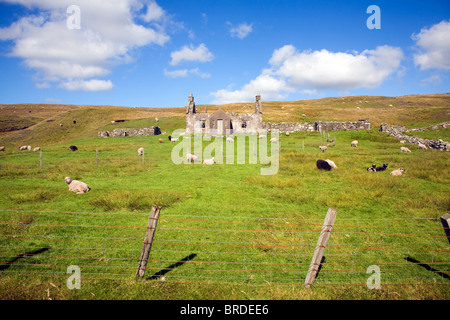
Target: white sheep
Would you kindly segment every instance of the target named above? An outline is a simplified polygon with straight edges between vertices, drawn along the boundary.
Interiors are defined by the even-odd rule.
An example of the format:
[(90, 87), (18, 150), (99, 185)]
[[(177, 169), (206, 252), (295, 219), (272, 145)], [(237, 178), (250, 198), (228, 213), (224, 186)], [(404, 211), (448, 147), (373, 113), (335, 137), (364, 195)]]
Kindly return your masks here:
[(32, 150), (32, 147), (31, 146), (27, 146), (27, 150), (30, 151)]
[(5, 151), (5, 146), (0, 146), (0, 151)]
[(215, 164), (215, 160), (214, 157), (210, 159), (205, 159), (203, 162), (204, 165), (210, 165)]
[(351, 142), (351, 147), (357, 147), (358, 146), (358, 142), (359, 141), (355, 140)]
[(187, 152), (186, 158), (188, 162), (195, 162), (198, 158), (198, 157), (192, 154), (188, 153)]
[(405, 147), (400, 147), (401, 152), (411, 152), (409, 148)]
[(265, 135), (259, 135), (259, 139), (262, 139), (266, 137)]
[(334, 161), (328, 159), (324, 160), (329, 163), (328, 164), (334, 169), (337, 169), (337, 167), (334, 162)]
[(233, 143), (234, 141), (234, 139), (230, 137), (229, 137), (225, 140), (228, 142)]
[(144, 148), (142, 147), (137, 150), (137, 151), (140, 156), (144, 155)]
[(40, 151), (40, 147), (35, 147), (33, 150), (33, 152), (35, 152)]
[(286, 132), (286, 136), (289, 136), (290, 134), (290, 132)]
[(174, 138), (172, 137), (170, 141), (172, 142), (176, 142), (180, 139), (178, 138)]
[(327, 146), (319, 146), (319, 149), (323, 152), (325, 152), (327, 150)]
[(271, 138), (270, 141), (272, 143), (277, 143), (277, 138)]
[(18, 146), (18, 148), (20, 151), (27, 150), (27, 146)]
[(427, 150), (428, 149), (426, 145), (419, 142), (418, 144), (418, 148), (420, 149)]
[(159, 122), (159, 120), (156, 116), (155, 121), (158, 122)]
[(73, 180), (69, 177), (65, 177), (65, 181), (68, 185), (69, 186), (69, 190), (78, 194), (82, 194), (88, 192), (90, 189), (86, 183), (80, 181), (74, 180)]
[(400, 140), (401, 141), (399, 142), (403, 144), (407, 142), (404, 140)]
[(400, 169), (395, 170), (390, 173), (390, 175), (395, 176), (402, 176), (402, 175), (405, 170), (402, 168), (398, 168)]

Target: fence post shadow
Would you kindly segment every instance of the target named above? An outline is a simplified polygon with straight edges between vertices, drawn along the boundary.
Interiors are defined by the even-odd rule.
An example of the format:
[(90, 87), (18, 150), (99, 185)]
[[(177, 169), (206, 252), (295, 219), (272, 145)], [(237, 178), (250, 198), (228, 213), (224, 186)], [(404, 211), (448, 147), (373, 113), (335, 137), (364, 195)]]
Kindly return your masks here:
[(51, 249), (51, 247), (44, 247), (42, 248), (37, 250), (29, 253), (26, 253), (18, 255), (16, 257), (9, 261), (1, 265), (0, 266), (0, 272), (6, 270), (15, 262), (20, 259), (25, 257), (29, 257), (42, 253)]
[(433, 272), (439, 275), (445, 279), (450, 280), (450, 275), (447, 274), (443, 272), (433, 268), (429, 265), (421, 262), (411, 257), (408, 256), (404, 258), (405, 260), (416, 264), (422, 267), (431, 272)]
[(182, 265), (191, 260), (195, 258), (197, 254), (192, 254), (188, 256), (171, 265), (166, 268), (164, 268), (153, 275), (147, 278), (147, 280), (155, 280), (163, 276), (167, 273)]

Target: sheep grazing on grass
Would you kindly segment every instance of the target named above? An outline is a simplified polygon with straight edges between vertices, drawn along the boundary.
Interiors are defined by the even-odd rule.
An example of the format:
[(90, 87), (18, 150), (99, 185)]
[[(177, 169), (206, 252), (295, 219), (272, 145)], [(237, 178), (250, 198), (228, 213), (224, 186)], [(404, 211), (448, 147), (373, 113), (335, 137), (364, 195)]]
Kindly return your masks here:
[(140, 156), (144, 155), (144, 148), (142, 147), (137, 150), (137, 151)]
[(74, 180), (73, 180), (69, 177), (65, 177), (65, 181), (68, 185), (69, 186), (69, 190), (78, 194), (82, 194), (87, 192), (91, 190), (90, 189), (86, 183), (80, 181)]
[(0, 151), (5, 151), (5, 147), (4, 146), (0, 146)]
[(376, 166), (374, 163), (372, 166), (367, 168), (367, 171), (374, 172), (376, 172)]
[(225, 140), (228, 142), (233, 143), (234, 141), (234, 139), (230, 137), (229, 137)]
[(32, 150), (32, 147), (31, 146), (27, 146), (27, 150), (30, 151)]
[(399, 142), (403, 144), (407, 142), (404, 140), (400, 140), (401, 141)]
[(337, 169), (337, 167), (334, 162), (334, 161), (328, 159), (324, 160), (329, 163), (328, 164), (334, 169)]
[(351, 147), (357, 147), (358, 146), (358, 142), (359, 141), (355, 140), (351, 142)]
[(411, 152), (410, 149), (409, 149), (406, 147), (400, 147), (401, 152)]
[(259, 135), (259, 139), (262, 139), (266, 137), (265, 135)]
[(323, 152), (325, 152), (327, 150), (327, 146), (319, 146), (319, 149)]
[(290, 132), (286, 132), (286, 136), (289, 136), (290, 134)]
[(389, 164), (383, 164), (383, 166), (376, 167), (376, 171), (375, 169), (376, 172), (382, 171), (385, 171), (388, 165)]
[(205, 159), (203, 162), (204, 165), (210, 165), (215, 164), (215, 159), (213, 158), (209, 159)]
[(22, 151), (27, 150), (27, 146), (18, 146), (19, 151)]
[(192, 154), (188, 153), (187, 153), (186, 157), (187, 161), (193, 163), (191, 162), (195, 162), (198, 158), (198, 157)]
[(70, 152), (71, 151), (77, 151), (78, 149), (76, 146), (72, 145), (69, 147)]
[(158, 140), (160, 143), (164, 143), (163, 139), (159, 138)]
[(403, 172), (404, 172), (406, 171), (402, 168), (398, 168), (400, 169), (395, 170), (390, 173), (390, 175), (395, 176), (402, 176)]
[(428, 149), (426, 145), (419, 142), (418, 145), (418, 149), (428, 150), (426, 149)]
[(271, 138), (270, 141), (272, 143), (277, 143), (278, 139), (277, 141), (277, 138)]
[(159, 120), (156, 116), (155, 121), (158, 122), (159, 122)]
[(176, 142), (180, 139), (179, 138), (175, 138), (171, 137), (171, 142)]
[(329, 171), (333, 168), (332, 167), (327, 161), (323, 160), (317, 160), (316, 165), (319, 170), (324, 170)]
[(35, 147), (33, 150), (33, 152), (35, 152), (40, 151), (40, 147)]

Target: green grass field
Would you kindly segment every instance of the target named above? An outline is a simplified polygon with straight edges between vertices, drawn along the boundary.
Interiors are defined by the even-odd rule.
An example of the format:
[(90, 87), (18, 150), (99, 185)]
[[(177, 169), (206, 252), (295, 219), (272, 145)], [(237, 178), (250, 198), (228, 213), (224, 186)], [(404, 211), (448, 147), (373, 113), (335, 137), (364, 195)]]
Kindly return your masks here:
[[(40, 154), (11, 148), (0, 154), (0, 249), (0, 298), (5, 299), (180, 299), (210, 300), (273, 299), (428, 299), (445, 300), (450, 297), (449, 283), (450, 247), (438, 217), (450, 210), (448, 153), (435, 150), (418, 150), (416, 146), (408, 145), (413, 153), (401, 154), (399, 141), (377, 130), (328, 132), (335, 141), (324, 154), (318, 148), (322, 138), (318, 132), (300, 132), (280, 137), (279, 169), (276, 175), (261, 175), (261, 169), (270, 166), (262, 163), (248, 164), (253, 148), (247, 142), (245, 164), (173, 164), (171, 153), (176, 143), (170, 143), (167, 137), (173, 130), (183, 128), (183, 118), (167, 117), (159, 121), (165, 143), (158, 143), (158, 136), (97, 139), (94, 135), (73, 139), (71, 133), (46, 140), (43, 132), (51, 132), (48, 126), (34, 128), (42, 150), (42, 168), (40, 168)], [(319, 274), (312, 289), (304, 288), (303, 284), (326, 213), (329, 207), (337, 209), (337, 217)], [(152, 204), (163, 206), (144, 279), (136, 280), (135, 274)], [(70, 275), (65, 272), (69, 265), (81, 266), (82, 274), (81, 290), (70, 290), (65, 283)], [(68, 191), (64, 176), (86, 182), (92, 189), (81, 196)], [(381, 289), (367, 289), (366, 282), (370, 275), (366, 271), (372, 264), (381, 268)], [(318, 170), (315, 166), (316, 159), (332, 159), (339, 169), (328, 172)], [(154, 125), (154, 119), (135, 119), (128, 122), (128, 127)], [(373, 173), (365, 170), (372, 164), (388, 163), (388, 171)], [(2, 136), (7, 146), (15, 144), (18, 133)], [(406, 170), (402, 177), (390, 177), (389, 172), (400, 167)], [(136, 153), (139, 147), (145, 147), (145, 161)], [(360, 142), (357, 148), (351, 148), (350, 142), (356, 139)], [(209, 148), (211, 141), (203, 141), (202, 151)], [(99, 129), (116, 127), (106, 121)], [(75, 152), (68, 151), (69, 144), (80, 148)], [(230, 146), (222, 139), (224, 150)]]

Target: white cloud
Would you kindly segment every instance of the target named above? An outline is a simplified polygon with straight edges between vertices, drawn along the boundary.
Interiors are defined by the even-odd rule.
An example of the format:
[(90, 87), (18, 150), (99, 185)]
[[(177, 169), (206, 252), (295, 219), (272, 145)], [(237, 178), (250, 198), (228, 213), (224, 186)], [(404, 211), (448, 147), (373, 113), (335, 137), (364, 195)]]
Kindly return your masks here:
[(202, 17), (202, 21), (203, 25), (207, 25), (208, 21), (208, 18), (206, 13), (202, 13), (201, 15)]
[(271, 62), (276, 61), (275, 68), (273, 74), (278, 76), (287, 80), (289, 85), (295, 88), (336, 89), (373, 88), (380, 86), (385, 79), (399, 67), (403, 54), (401, 49), (387, 46), (382, 46), (372, 50), (364, 50), (361, 54), (355, 53), (331, 52), (326, 50), (297, 52), (296, 50), (281, 48), (283, 54), (281, 59), (279, 52), (272, 57)]
[(248, 101), (259, 91), (267, 100), (284, 98), (288, 93), (299, 91), (309, 93), (327, 89), (344, 90), (363, 88), (375, 88), (379, 86), (393, 73), (399, 68), (403, 53), (401, 49), (387, 46), (380, 46), (373, 50), (365, 50), (360, 53), (331, 52), (326, 50), (316, 51), (307, 51), (299, 52), (293, 45), (287, 45), (275, 50), (269, 62), (270, 68), (266, 69), (256, 78), (238, 90), (224, 89), (211, 93), (215, 98), (215, 104)]
[(172, 78), (187, 77), (189, 71), (188, 69), (184, 69), (178, 70), (168, 71), (165, 69), (164, 68), (164, 73), (166, 77)]
[(421, 86), (425, 86), (429, 84), (434, 85), (439, 85), (442, 81), (441, 77), (438, 75), (433, 75), (431, 76), (426, 78), (422, 80), (421, 81)]
[(68, 90), (75, 91), (73, 90), (94, 91), (104, 91), (111, 90), (113, 87), (113, 83), (109, 80), (103, 80), (94, 79), (90, 80), (77, 80), (73, 81), (71, 80), (64, 82), (61, 83), (60, 86)]
[(430, 27), (429, 29), (425, 28), (421, 29), (420, 34), (412, 34), (412, 38), (416, 43), (417, 48), (418, 46), (419, 53), (414, 55), (414, 62), (416, 66), (420, 66), (420, 70), (435, 69), (441, 69), (450, 70), (450, 20), (448, 21), (443, 21)]
[(165, 70), (164, 68), (164, 73), (166, 77), (173, 78), (186, 77), (190, 75), (190, 74), (198, 76), (202, 78), (209, 78), (212, 76), (208, 73), (206, 73), (200, 72), (199, 68), (194, 68), (192, 69), (182, 69), (170, 71)]
[(227, 22), (228, 25), (230, 25), (230, 34), (232, 37), (236, 37), (240, 39), (243, 39), (249, 35), (253, 30), (253, 24), (242, 23), (235, 27), (234, 28), (230, 22)]
[(237, 90), (222, 89), (210, 94), (216, 98), (211, 102), (214, 104), (222, 104), (238, 102), (252, 101), (257, 93), (261, 93), (264, 97), (265, 100), (277, 100), (286, 98), (286, 94), (282, 92), (293, 91), (287, 85), (285, 81), (276, 78), (268, 74), (261, 74), (255, 79), (244, 85), (241, 89)]
[[(68, 4), (62, 1), (48, 0), (8, 0), (8, 2), (22, 5), (31, 10), (32, 14), (20, 18), (9, 26), (0, 29), (0, 40), (9, 40), (14, 43), (9, 56), (23, 58), (26, 66), (37, 71), (37, 77), (41, 83), (46, 82), (55, 82), (66, 88), (77, 87), (81, 90), (108, 90), (112, 87), (100, 79), (100, 85), (95, 85), (97, 81), (89, 81), (110, 74), (112, 69), (115, 65), (132, 61), (131, 51), (137, 48), (151, 44), (162, 45), (170, 39), (161, 25), (153, 26), (137, 24), (133, 19), (146, 9), (145, 19), (150, 22), (161, 18), (164, 12), (154, 1), (120, 0), (112, 1), (90, 0), (81, 0), (77, 1), (80, 11), (80, 23), (81, 29), (69, 29), (66, 23), (68, 16), (66, 12)], [(72, 86), (67, 83), (87, 83), (87, 85)]]
[(161, 18), (165, 16), (165, 11), (154, 1), (150, 1), (150, 3), (148, 3), (147, 8), (145, 15), (142, 16), (143, 20), (147, 22), (160, 20)]
[(213, 60), (214, 56), (203, 43), (196, 48), (192, 46), (185, 46), (181, 49), (179, 51), (175, 51), (171, 53), (171, 59), (170, 65), (174, 66), (184, 61), (208, 62)]

